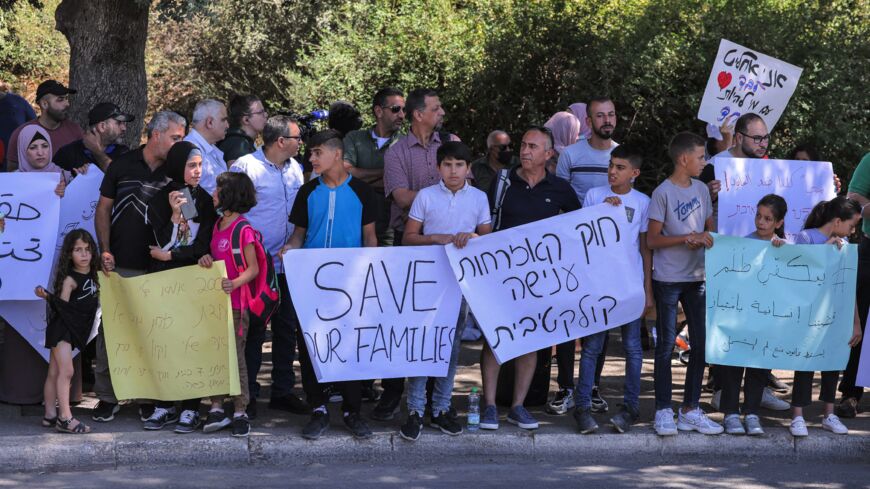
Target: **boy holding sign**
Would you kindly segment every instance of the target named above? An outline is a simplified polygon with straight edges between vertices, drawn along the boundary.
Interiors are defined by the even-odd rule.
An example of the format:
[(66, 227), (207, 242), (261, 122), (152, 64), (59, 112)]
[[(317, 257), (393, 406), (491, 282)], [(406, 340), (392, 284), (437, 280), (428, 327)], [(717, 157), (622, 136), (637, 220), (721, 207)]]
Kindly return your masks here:
[[(330, 248), (377, 247), (375, 224), (377, 213), (377, 204), (371, 187), (348, 173), (343, 164), (343, 145), (340, 133), (334, 130), (326, 130), (313, 135), (308, 143), (311, 154), (310, 160), (314, 170), (320, 176), (302, 186), (297, 195), (289, 218), (295, 229), (289, 240), (281, 250), (281, 256), (289, 249), (310, 248)], [(313, 409), (310, 421), (303, 430), (302, 436), (307, 439), (318, 439), (329, 427), (329, 416), (326, 406), (328, 399), (323, 385), (317, 382), (311, 358), (308, 353), (309, 346), (300, 327), (298, 331), (298, 344), (302, 371), (303, 387), (309, 404)], [(362, 383), (358, 381), (337, 382), (335, 386), (343, 395), (343, 421), (348, 430), (357, 438), (368, 438), (373, 433), (360, 415), (362, 390)]]
[[(424, 188), (416, 196), (410, 210), (403, 237), (403, 243), (407, 245), (446, 245), (452, 243), (458, 248), (464, 247), (471, 238), (490, 233), (492, 229), (489, 204), (485, 193), (470, 185), (466, 180), (471, 159), (470, 151), (462, 142), (444, 142), (437, 150), (437, 162), (441, 180), (438, 184)], [(467, 304), (463, 300), (453, 337), (452, 348), (447, 376), (435, 378), (432, 399), (430, 426), (450, 435), (459, 435), (464, 431), (450, 408), (451, 397), (458, 359), (462, 330), (466, 322)], [(400, 437), (415, 442), (421, 434), (426, 403), (426, 391), (427, 377), (414, 377), (409, 379), (407, 400), (409, 416), (400, 430)]]

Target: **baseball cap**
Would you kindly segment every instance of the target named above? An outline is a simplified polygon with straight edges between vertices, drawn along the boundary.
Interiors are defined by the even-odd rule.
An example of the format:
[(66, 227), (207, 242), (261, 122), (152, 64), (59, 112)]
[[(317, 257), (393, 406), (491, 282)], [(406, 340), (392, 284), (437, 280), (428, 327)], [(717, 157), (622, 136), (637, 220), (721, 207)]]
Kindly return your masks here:
[(61, 83), (55, 80), (48, 80), (43, 82), (38, 86), (36, 94), (36, 101), (38, 101), (44, 96), (48, 94), (52, 94), (58, 96), (70, 94), (75, 94), (77, 91), (66, 87)]
[(129, 122), (133, 121), (135, 117), (131, 114), (125, 113), (115, 104), (110, 102), (102, 102), (95, 105), (88, 113), (88, 124), (93, 125), (111, 118), (121, 122)]

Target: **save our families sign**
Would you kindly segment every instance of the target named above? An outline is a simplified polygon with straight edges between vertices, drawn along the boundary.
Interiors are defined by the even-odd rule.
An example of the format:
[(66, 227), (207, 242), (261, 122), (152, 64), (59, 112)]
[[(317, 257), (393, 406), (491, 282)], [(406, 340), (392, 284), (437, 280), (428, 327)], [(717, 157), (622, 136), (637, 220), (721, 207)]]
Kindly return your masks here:
[(799, 371), (828, 371), (843, 370), (849, 357), (849, 346), (854, 320), (857, 267), (857, 245), (845, 245), (840, 251), (833, 245), (784, 245), (778, 248), (765, 241), (714, 234), (714, 246), (705, 252), (707, 287), (706, 295), (707, 315), (706, 360), (713, 364)]
[(536, 350), (619, 326), (641, 317), (644, 307), (643, 273), (639, 261), (634, 258), (639, 253), (623, 207), (602, 204), (473, 239), (462, 250), (448, 245), (446, 251), (458, 283), (499, 363)]
[(285, 269), (294, 271), (286, 276), (310, 358), (319, 382), (422, 376), (442, 377), (446, 375), (452, 349), (461, 299), (461, 295), (442, 246), (425, 247), (300, 249), (288, 251), (283, 257)]
[(819, 202), (833, 199), (836, 195), (833, 180), (833, 170), (830, 162), (762, 159), (716, 158), (714, 162), (716, 177), (721, 183), (718, 199), (718, 231), (722, 234), (744, 237), (755, 230), (754, 218), (759, 200), (767, 194), (775, 194), (784, 198), (788, 206), (788, 212), (784, 219), (785, 232), (790, 241), (801, 230), (806, 219), (813, 207)]
[(698, 113), (699, 119), (718, 126), (729, 116), (733, 116), (732, 121), (742, 114), (749, 112), (755, 113), (763, 118), (771, 132), (781, 116), (797, 86), (803, 69), (724, 39), (722, 38)]

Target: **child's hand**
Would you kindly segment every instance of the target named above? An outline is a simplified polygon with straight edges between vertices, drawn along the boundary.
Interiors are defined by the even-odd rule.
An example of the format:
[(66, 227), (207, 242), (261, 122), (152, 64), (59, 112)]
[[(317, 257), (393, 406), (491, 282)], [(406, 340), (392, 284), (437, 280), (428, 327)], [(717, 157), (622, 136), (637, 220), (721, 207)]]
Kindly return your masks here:
[(223, 278), (221, 284), (223, 290), (226, 294), (230, 294), (233, 290), (234, 288), (232, 280), (231, 280), (227, 278)]
[(41, 286), (37, 286), (35, 289), (35, 295), (43, 299), (48, 299), (49, 295), (45, 289)]
[(853, 325), (853, 334), (848, 343), (850, 347), (854, 347), (861, 342), (863, 335), (859, 322), (855, 321)]
[(477, 233), (457, 233), (454, 237), (453, 242), (456, 248), (460, 249), (465, 247), (469, 239), (478, 237)]
[(834, 236), (832, 236), (825, 242), (828, 244), (833, 244), (837, 246), (838, 250), (842, 249), (845, 243), (846, 242), (842, 239)]
[(777, 247), (777, 248), (782, 246), (782, 245), (787, 243), (787, 241), (778, 237), (774, 236), (771, 241), (772, 246)]
[(168, 196), (169, 203), (174, 213), (180, 214), (180, 210), (183, 205), (187, 203), (187, 199), (183, 197), (182, 192), (178, 191), (171, 191)]
[(55, 192), (58, 197), (63, 198), (65, 191), (66, 184), (62, 172), (60, 175), (60, 181), (56, 187)]
[(644, 315), (655, 307), (655, 301), (654, 296), (651, 290), (647, 290), (645, 293), (645, 300)]
[(204, 268), (211, 268), (211, 267), (213, 263), (213, 259), (210, 254), (207, 254), (203, 256), (198, 260), (199, 267), (200, 266)]
[(73, 169), (73, 173), (77, 175), (86, 175), (89, 167), (89, 163), (84, 163), (81, 167), (75, 168)]
[(155, 246), (151, 245), (153, 246), (149, 246), (150, 252), (150, 256), (155, 259), (159, 261), (170, 261), (172, 257), (171, 252), (162, 250), (160, 247)]
[(705, 231), (698, 236), (700, 236), (699, 243), (706, 248), (712, 248), (714, 244), (713, 236), (708, 232)]
[(431, 239), (437, 244), (442, 245), (446, 245), (452, 243), (454, 240), (454, 235), (448, 234), (435, 234), (431, 235)]
[(617, 196), (612, 196), (605, 198), (603, 201), (614, 206), (618, 206), (622, 203), (620, 198)]
[(101, 267), (105, 275), (108, 276), (110, 272), (114, 270), (115, 266), (115, 262), (114, 257), (110, 252), (106, 251), (101, 254)]

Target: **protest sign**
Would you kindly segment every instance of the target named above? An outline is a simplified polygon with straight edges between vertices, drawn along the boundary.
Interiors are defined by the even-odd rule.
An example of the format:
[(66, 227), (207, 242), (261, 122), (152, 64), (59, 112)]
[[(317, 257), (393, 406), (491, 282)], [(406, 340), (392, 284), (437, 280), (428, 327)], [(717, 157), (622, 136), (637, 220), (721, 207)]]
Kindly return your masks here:
[(786, 238), (793, 241), (796, 234), (802, 230), (804, 222), (812, 209), (818, 202), (830, 200), (836, 196), (833, 180), (833, 170), (830, 162), (731, 158), (716, 158), (714, 161), (716, 177), (722, 183), (718, 196), (718, 232), (726, 235), (743, 237), (756, 230), (754, 219), (757, 204), (761, 198), (768, 194), (775, 194), (785, 198), (789, 211), (785, 217), (785, 228)]
[(784, 111), (790, 98), (795, 90), (803, 69), (726, 40), (722, 38), (698, 113), (699, 119), (718, 126), (728, 117), (732, 115), (731, 124), (743, 113), (755, 113), (763, 118), (769, 131), (771, 132)]
[(221, 279), (227, 276), (224, 261), (218, 261), (209, 269), (195, 265), (132, 278), (123, 278), (113, 272), (108, 278), (101, 274), (101, 298), (105, 339), (113, 387), (118, 399), (144, 398), (170, 401), (225, 394), (238, 395), (240, 388), (230, 298), (221, 288)]
[(46, 284), (50, 275), (54, 257), (60, 207), (60, 199), (54, 192), (60, 178), (58, 173), (15, 173), (0, 173), (0, 215), (5, 216), (5, 230), (0, 236), (0, 300), (40, 300), (34, 294), (35, 286)]
[[(0, 301), (0, 316), (5, 320), (43, 357), (45, 361), (49, 361), (50, 350), (44, 347), (45, 343), (45, 333), (47, 326), (47, 316), (48, 308), (45, 300), (37, 298), (37, 300), (19, 301)], [(101, 316), (99, 307), (87, 341), (90, 342), (96, 336)], [(79, 349), (73, 349), (73, 357), (79, 353)]]
[(311, 361), (319, 382), (422, 376), (444, 377), (447, 373), (461, 301), (461, 295), (442, 246), (403, 247), (391, 248), (343, 248), (290, 250), (283, 257), (287, 279), (294, 306), (298, 315)]
[(473, 239), (462, 250), (448, 244), (446, 251), (457, 280), (499, 363), (536, 350), (619, 326), (640, 318), (644, 308), (643, 272), (637, 256), (636, 237), (628, 235), (630, 229), (624, 207), (602, 204)]
[(706, 359), (708, 363), (759, 368), (801, 371), (831, 371), (844, 369), (849, 356), (849, 342), (854, 322), (857, 257), (856, 245), (846, 245), (840, 251), (833, 245), (784, 245), (778, 248), (765, 241), (714, 234), (714, 246), (706, 251), (705, 258), (707, 285), (706, 297), (707, 313)]
[(61, 200), (59, 222), (56, 245), (56, 249), (59, 254), (65, 236), (71, 231), (79, 228), (87, 230), (92, 236), (96, 242), (96, 235), (94, 225), (94, 219), (96, 208), (100, 195), (99, 189), (104, 175), (95, 165), (90, 165), (87, 173), (79, 175), (70, 182), (65, 191), (64, 196)]
[[(870, 340), (862, 341), (862, 345), (856, 381), (856, 385), (866, 387), (870, 387)], [(870, 311), (868, 311), (868, 318), (865, 326), (864, 332), (866, 335), (869, 330), (867, 327), (870, 323)]]

